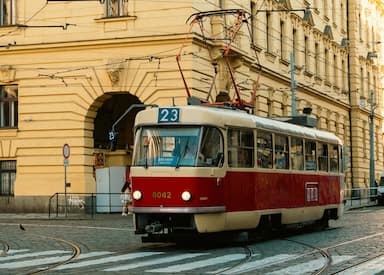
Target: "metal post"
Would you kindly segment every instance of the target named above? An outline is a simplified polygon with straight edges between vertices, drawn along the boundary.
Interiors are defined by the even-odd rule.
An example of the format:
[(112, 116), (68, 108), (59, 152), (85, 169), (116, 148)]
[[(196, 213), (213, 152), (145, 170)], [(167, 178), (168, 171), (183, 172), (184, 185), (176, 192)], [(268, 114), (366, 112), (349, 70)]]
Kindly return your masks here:
[(376, 187), (375, 184), (375, 169), (374, 150), (374, 104), (375, 106), (374, 99), (373, 90), (370, 90), (370, 125), (369, 123), (370, 129), (370, 186), (371, 191), (370, 193), (372, 199), (372, 195), (373, 197), (375, 193), (374, 191)]
[(4, 4), (4, 0), (0, 0), (0, 24), (1, 26), (5, 25), (5, 13)]
[(64, 205), (65, 211), (65, 216), (67, 219), (67, 165), (64, 165), (64, 197), (65, 201)]
[(295, 69), (295, 57), (294, 52), (291, 52), (290, 54), (290, 58), (291, 70), (290, 68), (291, 74), (291, 92), (292, 116), (296, 116), (297, 115), (296, 106), (296, 94), (295, 90), (296, 88), (295, 75), (294, 77)]

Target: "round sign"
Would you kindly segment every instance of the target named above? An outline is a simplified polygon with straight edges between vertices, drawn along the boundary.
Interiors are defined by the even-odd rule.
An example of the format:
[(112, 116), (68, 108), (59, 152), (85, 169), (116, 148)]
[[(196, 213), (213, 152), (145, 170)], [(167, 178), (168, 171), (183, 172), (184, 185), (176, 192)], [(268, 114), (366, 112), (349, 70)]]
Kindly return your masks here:
[(63, 149), (63, 155), (65, 159), (69, 158), (70, 154), (70, 148), (69, 144), (64, 144)]

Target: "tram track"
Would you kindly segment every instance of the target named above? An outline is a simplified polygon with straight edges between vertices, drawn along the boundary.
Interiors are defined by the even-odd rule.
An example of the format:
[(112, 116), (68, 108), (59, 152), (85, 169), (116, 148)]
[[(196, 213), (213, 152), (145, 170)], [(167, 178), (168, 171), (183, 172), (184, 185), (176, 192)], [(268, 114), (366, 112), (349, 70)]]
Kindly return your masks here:
[[(67, 259), (59, 261), (46, 265), (34, 268), (33, 270), (27, 272), (28, 275), (37, 274), (41, 274), (49, 271), (61, 265), (63, 265), (73, 261), (78, 258), (81, 253), (81, 249), (79, 245), (73, 242), (59, 237), (55, 237), (43, 234), (29, 233), (22, 224), (18, 224), (19, 229), (22, 230), (24, 236), (30, 238), (36, 238), (44, 240), (49, 240), (57, 242), (66, 245), (64, 246), (71, 247), (72, 253)], [(7, 252), (9, 251), (10, 247), (7, 242), (0, 240), (3, 246), (3, 250), (0, 256), (7, 256)]]
[[(376, 238), (384, 235), (384, 232), (381, 232), (377, 233), (362, 237), (347, 241), (343, 242), (330, 246), (323, 248), (327, 250), (336, 248), (340, 247), (344, 245), (352, 244), (358, 242), (364, 241), (372, 238)], [(379, 254), (373, 257), (368, 257), (368, 258), (346, 267), (331, 273), (329, 274), (337, 274), (350, 270), (363, 264), (371, 261), (382, 256), (384, 256), (384, 252)]]
[(339, 270), (335, 272), (329, 273), (329, 275), (334, 275), (338, 274), (342, 272), (347, 272), (347, 271), (352, 269), (361, 265), (369, 262), (380, 257), (384, 256), (384, 253), (377, 255), (374, 257), (369, 258), (352, 265), (345, 268)]
[[(215, 274), (216, 275), (227, 274), (239, 267), (250, 261), (254, 255), (253, 249), (248, 246), (242, 246), (242, 247), (245, 251), (246, 257), (242, 260), (239, 261), (231, 266), (228, 267)], [(236, 274), (236, 272), (231, 273), (234, 274)]]
[(297, 243), (304, 246), (308, 247), (314, 250), (310, 252), (304, 253), (298, 256), (297, 258), (307, 256), (314, 253), (319, 252), (325, 259), (326, 257), (326, 262), (324, 266), (320, 269), (319, 269), (312, 273), (313, 275), (326, 274), (337, 274), (341, 272), (347, 271), (360, 265), (368, 262), (380, 257), (384, 255), (384, 253), (379, 254), (374, 257), (370, 257), (364, 260), (357, 262), (357, 263), (336, 271), (331, 273), (328, 273), (332, 263), (332, 255), (329, 250), (338, 248), (343, 246), (352, 244), (370, 239), (379, 237), (384, 235), (384, 231), (379, 233), (376, 233), (366, 236), (353, 239), (328, 246), (324, 247), (319, 247), (300, 241), (286, 238), (281, 240)]
[(43, 269), (41, 268), (37, 268), (32, 271), (28, 272), (29, 275), (45, 273), (57, 267), (71, 262), (78, 258), (81, 253), (81, 249), (80, 246), (73, 242), (61, 238), (48, 236), (47, 235), (33, 234), (26, 234), (32, 237), (39, 237), (44, 239), (48, 239), (65, 244), (71, 248), (73, 252), (71, 256), (68, 259), (60, 261), (50, 264)]
[[(280, 238), (276, 237), (271, 239), (295, 243), (310, 250), (299, 254), (291, 255), (287, 255), (287, 257), (282, 258), (276, 257), (276, 259), (263, 263), (263, 258), (258, 259), (259, 264), (248, 264), (251, 262), (258, 256), (258, 253), (254, 253), (254, 247), (250, 244), (241, 247), (245, 250), (246, 257), (230, 266), (213, 274), (240, 274), (249, 272), (260, 271), (266, 273), (271, 272), (274, 266), (282, 265), (286, 265), (291, 262), (296, 263), (301, 261), (306, 262), (298, 259), (302, 259), (309, 258), (308, 262), (316, 261), (316, 259), (309, 259), (317, 254), (318, 254), (324, 259), (324, 263), (321, 267), (320, 265), (315, 270), (308, 273), (313, 275), (328, 274), (338, 274), (342, 272), (347, 272), (360, 265), (368, 262), (380, 257), (384, 256), (384, 252), (379, 254), (354, 263), (349, 264), (349, 266), (333, 271), (332, 268), (332, 264), (335, 264), (334, 268), (337, 268), (338, 260), (338, 254), (332, 254), (332, 250), (340, 248), (344, 246), (353, 245), (357, 243), (366, 241), (370, 239), (378, 238), (384, 235), (384, 232), (380, 232), (364, 236), (322, 247), (303, 241), (294, 239), (290, 237)], [(336, 261), (334, 262), (333, 256), (336, 256)], [(321, 263), (320, 258), (317, 259)]]
[(309, 248), (313, 249), (313, 251), (302, 254), (302, 255), (299, 256), (302, 257), (314, 254), (315, 253), (320, 253), (326, 260), (326, 261), (325, 265), (321, 268), (312, 273), (312, 275), (319, 275), (325, 273), (330, 267), (332, 262), (332, 258), (327, 249), (325, 249), (308, 244), (301, 241), (294, 240), (288, 239), (283, 239), (283, 240), (296, 243)]

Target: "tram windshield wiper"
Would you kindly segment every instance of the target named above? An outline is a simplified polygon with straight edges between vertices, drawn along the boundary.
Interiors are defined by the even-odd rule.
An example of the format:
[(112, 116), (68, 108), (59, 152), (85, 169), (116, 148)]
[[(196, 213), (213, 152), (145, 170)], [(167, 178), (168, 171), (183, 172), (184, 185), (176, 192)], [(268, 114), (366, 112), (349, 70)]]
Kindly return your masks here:
[(183, 150), (179, 157), (178, 156), (177, 162), (175, 166), (175, 168), (179, 168), (180, 167), (180, 163), (183, 158), (185, 157), (187, 150), (189, 150), (189, 145), (188, 147), (189, 141), (189, 137), (183, 148)]
[(146, 146), (144, 146), (144, 151), (145, 149), (144, 156), (144, 166), (147, 170), (148, 166), (148, 145)]

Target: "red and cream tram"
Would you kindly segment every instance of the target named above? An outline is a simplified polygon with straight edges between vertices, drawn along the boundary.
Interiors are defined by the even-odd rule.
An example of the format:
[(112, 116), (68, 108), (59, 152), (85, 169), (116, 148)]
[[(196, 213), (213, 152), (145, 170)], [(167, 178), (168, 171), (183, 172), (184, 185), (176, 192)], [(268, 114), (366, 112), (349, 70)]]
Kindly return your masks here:
[(342, 141), (331, 133), (249, 114), (241, 111), (222, 108), (198, 106), (181, 106), (166, 108), (151, 108), (138, 113), (135, 123), (135, 143), (134, 156), (131, 172), (135, 233), (141, 234), (169, 236), (180, 233), (206, 233), (254, 229), (262, 225), (280, 226), (316, 222), (327, 225), (329, 219), (336, 219), (343, 213), (343, 195), (344, 179), (342, 168)]

